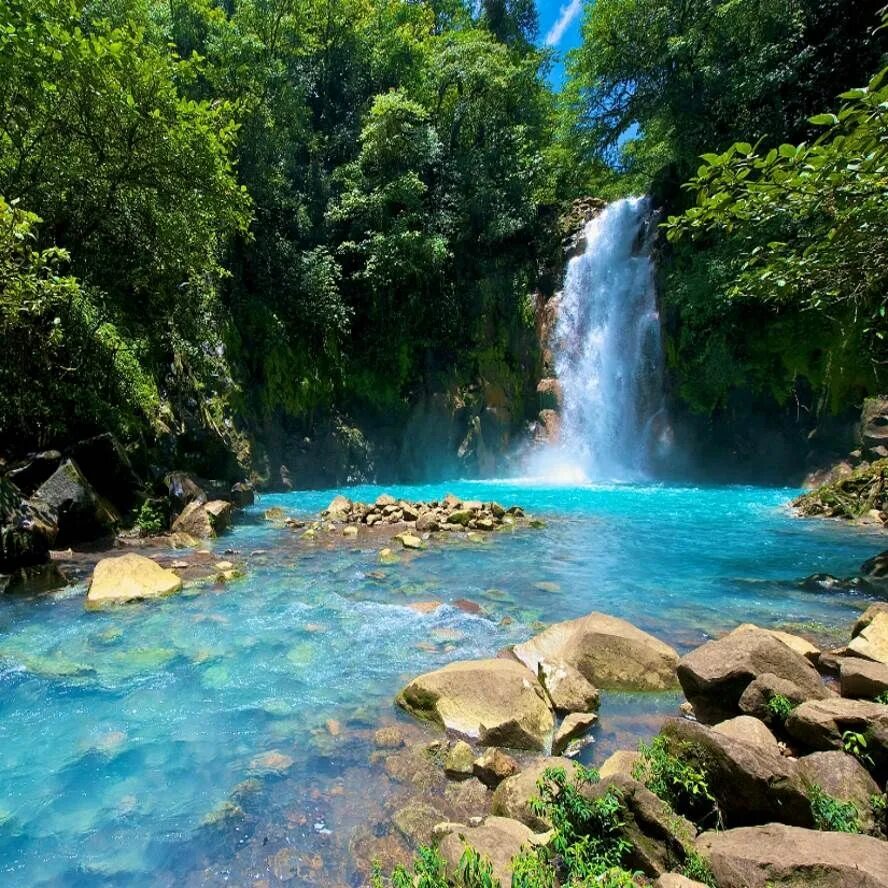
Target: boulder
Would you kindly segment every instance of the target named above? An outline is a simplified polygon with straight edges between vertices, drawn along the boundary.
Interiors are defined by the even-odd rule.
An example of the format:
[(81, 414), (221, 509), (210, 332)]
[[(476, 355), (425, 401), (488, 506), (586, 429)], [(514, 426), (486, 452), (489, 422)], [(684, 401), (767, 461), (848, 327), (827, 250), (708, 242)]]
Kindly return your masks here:
[(600, 698), (598, 689), (588, 682), (578, 670), (562, 661), (555, 662), (540, 662), (538, 677), (556, 711), (561, 713), (590, 712), (599, 708)]
[(827, 700), (805, 702), (795, 708), (786, 721), (786, 730), (797, 741), (812, 750), (844, 749), (843, 735), (848, 731), (864, 735), (867, 743), (866, 752), (878, 773), (888, 768), (888, 705), (867, 701), (836, 698)]
[(459, 740), (450, 747), (446, 755), (444, 765), (445, 775), (453, 779), (462, 780), (473, 776), (473, 771), (475, 755), (471, 747), (466, 741)]
[(888, 614), (884, 611), (879, 611), (873, 614), (869, 622), (851, 641), (848, 646), (848, 650), (861, 657), (888, 665)]
[(99, 537), (113, 531), (119, 521), (119, 516), (111, 504), (96, 493), (75, 462), (68, 458), (38, 489), (32, 499), (46, 505), (55, 517), (58, 530), (56, 545), (63, 547)]
[(337, 495), (322, 513), (322, 516), (334, 521), (346, 521), (352, 509), (353, 505), (352, 501), (343, 495)]
[(244, 481), (233, 484), (230, 491), (230, 500), (234, 508), (242, 509), (254, 504), (255, 500), (255, 487), (249, 482)]
[(102, 559), (97, 563), (90, 582), (86, 600), (87, 607), (95, 607), (107, 604), (122, 603), (165, 596), (180, 591), (183, 582), (174, 572), (163, 568), (151, 559), (135, 554), (127, 554), (122, 556)]
[(653, 882), (652, 888), (709, 888), (705, 884), (688, 878), (678, 873), (665, 873)]
[(66, 455), (75, 462), (96, 492), (124, 512), (134, 507), (140, 498), (142, 483), (133, 468), (126, 450), (117, 438), (109, 433), (104, 433), (78, 442), (66, 450)]
[(515, 647), (513, 654), (535, 674), (539, 674), (541, 666), (546, 673), (561, 664), (573, 667), (593, 686), (606, 689), (625, 690), (664, 690), (676, 687), (675, 668), (679, 657), (671, 647), (622, 619), (599, 613), (592, 613), (581, 618), (554, 624), (538, 635)]
[(859, 635), (871, 622), (877, 614), (882, 613), (888, 614), (888, 602), (877, 602), (870, 605), (858, 619), (855, 624), (852, 631), (852, 637)]
[(585, 735), (595, 724), (598, 720), (598, 716), (593, 713), (572, 712), (568, 714), (557, 729), (552, 742), (552, 751), (554, 755), (561, 755), (567, 748), (572, 741)]
[(170, 501), (175, 512), (180, 512), (193, 502), (205, 503), (208, 499), (207, 493), (190, 473), (175, 470), (164, 477), (164, 481)]
[(888, 664), (852, 657), (844, 657), (839, 660), (839, 671), (842, 697), (873, 699), (888, 690)]
[(52, 511), (38, 502), (24, 500), (21, 491), (7, 479), (0, 477), (0, 572), (6, 572), (43, 563), (48, 559), (50, 550), (57, 536), (57, 529)]
[(862, 577), (871, 582), (888, 582), (888, 549), (869, 559), (860, 566), (860, 573)]
[(779, 755), (779, 748), (777, 739), (764, 722), (757, 718), (747, 715), (742, 715), (719, 723), (714, 726), (713, 730), (724, 735), (744, 742), (762, 746)]
[(823, 686), (819, 674), (807, 659), (767, 631), (752, 627), (735, 630), (722, 638), (707, 643), (685, 655), (678, 664), (678, 677), (685, 694), (699, 720), (709, 723), (722, 721), (737, 714), (741, 696), (751, 682), (760, 674), (769, 673), (792, 682), (805, 694), (814, 697), (819, 695)]
[(808, 827), (813, 824), (809, 801), (795, 762), (764, 746), (733, 738), (704, 725), (686, 720), (673, 718), (666, 721), (661, 731), (671, 753), (697, 767), (706, 774), (709, 788), (717, 803), (727, 826), (759, 824), (777, 820)]
[[(785, 644), (797, 653), (804, 657), (816, 665), (820, 654), (819, 648), (811, 642), (800, 636), (782, 631), (766, 628), (759, 631), (766, 631), (775, 638)], [(753, 630), (760, 630), (755, 624), (742, 624), (734, 631)]]
[(375, 506), (382, 508), (396, 505), (397, 501), (394, 497), (389, 494), (383, 493), (378, 496), (375, 502)]
[(419, 676), (409, 683), (397, 697), (397, 703), (416, 716), (442, 725), (445, 729), (478, 741), (481, 746), (502, 746), (521, 749), (546, 750), (554, 727), (554, 720), (543, 690), (532, 674), (517, 662), (505, 658), (455, 662), (435, 671)]
[(423, 511), (418, 516), (415, 523), (415, 527), (418, 533), (435, 532), (439, 527), (439, 521), (436, 513), (432, 511)]
[(6, 474), (7, 480), (16, 486), (25, 496), (29, 496), (55, 472), (61, 462), (62, 454), (56, 450), (48, 450), (28, 455), (26, 459), (10, 468)]
[(401, 544), (405, 549), (418, 550), (424, 547), (421, 539), (413, 534), (404, 532), (406, 533), (399, 534), (397, 538), (400, 540)]
[(231, 503), (221, 500), (216, 500), (205, 502), (194, 500), (188, 504), (172, 525), (172, 533), (185, 533), (197, 539), (206, 539), (214, 537), (229, 526), (231, 514)]
[(827, 699), (836, 695), (823, 684), (816, 688), (808, 687), (805, 691), (790, 680), (781, 678), (773, 673), (763, 673), (755, 678), (744, 690), (739, 701), (739, 708), (742, 713), (755, 717), (767, 724), (774, 724), (775, 718), (768, 704), (771, 698), (777, 695), (784, 696), (795, 706), (809, 699)]
[(538, 782), (548, 768), (563, 768), (566, 772), (568, 779), (572, 780), (576, 772), (576, 764), (569, 759), (560, 757), (546, 757), (534, 761), (519, 773), (502, 781), (494, 793), (491, 804), (491, 813), (516, 819), (537, 832), (545, 832), (551, 828), (551, 824), (544, 818), (534, 812), (531, 807), (531, 800), (540, 797)]
[(871, 799), (881, 791), (873, 778), (854, 757), (842, 751), (834, 750), (811, 753), (798, 759), (798, 770), (809, 791), (812, 787), (817, 786), (830, 796), (843, 802), (853, 802), (858, 809), (862, 829), (867, 832), (873, 830), (874, 822)]
[(617, 750), (603, 762), (599, 769), (599, 774), (602, 780), (608, 777), (618, 774), (622, 774), (631, 777), (636, 764), (641, 757), (639, 752), (628, 750)]
[(694, 847), (695, 828), (690, 822), (676, 814), (669, 805), (633, 778), (618, 774), (596, 783), (586, 785), (581, 792), (588, 798), (599, 798), (611, 789), (615, 789), (622, 803), (620, 837), (626, 844), (624, 867), (633, 871), (640, 871), (650, 877), (657, 877), (683, 864)]
[(505, 779), (519, 772), (519, 767), (516, 760), (497, 747), (490, 747), (484, 751), (482, 755), (473, 762), (473, 773), (480, 781), (490, 788), (494, 789)]
[(696, 848), (709, 864), (719, 888), (884, 888), (888, 882), (888, 843), (868, 836), (812, 830), (776, 823), (766, 825), (707, 832), (697, 839)]
[(440, 840), (438, 847), (450, 877), (455, 878), (459, 871), (459, 865), (467, 844), (492, 865), (494, 877), (503, 888), (510, 888), (512, 876), (512, 861), (523, 849), (533, 844), (534, 835), (526, 826), (514, 820), (490, 815), (478, 826), (467, 826), (460, 824), (447, 824), (448, 833)]

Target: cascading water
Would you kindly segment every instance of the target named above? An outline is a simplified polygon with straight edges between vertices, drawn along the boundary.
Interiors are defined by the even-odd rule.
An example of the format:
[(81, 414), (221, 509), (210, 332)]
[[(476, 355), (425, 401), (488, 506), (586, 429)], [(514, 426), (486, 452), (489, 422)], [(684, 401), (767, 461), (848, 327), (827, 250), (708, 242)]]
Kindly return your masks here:
[(612, 203), (585, 226), (585, 253), (570, 260), (557, 306), (557, 318), (552, 345), (562, 399), (560, 435), (539, 457), (535, 473), (563, 481), (627, 481), (647, 476), (653, 451), (664, 446), (668, 432), (663, 409), (662, 348), (650, 248), (651, 208), (648, 198), (629, 198)]

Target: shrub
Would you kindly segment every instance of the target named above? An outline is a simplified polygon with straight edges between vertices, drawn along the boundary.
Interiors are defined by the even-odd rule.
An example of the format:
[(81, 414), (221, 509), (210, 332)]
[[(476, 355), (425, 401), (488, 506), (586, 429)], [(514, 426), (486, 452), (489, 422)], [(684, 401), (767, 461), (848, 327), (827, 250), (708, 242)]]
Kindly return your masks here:
[(145, 500), (142, 504), (136, 519), (136, 524), (142, 536), (150, 536), (162, 533), (167, 528), (167, 523), (161, 509), (154, 503), (149, 500)]
[(867, 736), (863, 733), (847, 730), (842, 735), (843, 750), (847, 753), (854, 756), (866, 767), (874, 767), (874, 761), (867, 751), (868, 743)]
[(811, 809), (815, 824), (818, 830), (851, 833), (861, 833), (859, 810), (852, 801), (843, 802), (826, 793), (819, 785), (813, 784), (809, 789), (809, 797)]

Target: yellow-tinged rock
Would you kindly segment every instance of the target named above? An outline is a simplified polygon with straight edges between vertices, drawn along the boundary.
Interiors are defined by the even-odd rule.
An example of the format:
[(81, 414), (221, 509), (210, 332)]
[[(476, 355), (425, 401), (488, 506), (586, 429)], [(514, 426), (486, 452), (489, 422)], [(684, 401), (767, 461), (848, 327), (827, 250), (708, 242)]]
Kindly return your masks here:
[(97, 607), (107, 604), (123, 603), (169, 595), (178, 592), (182, 586), (182, 581), (173, 571), (165, 569), (150, 559), (133, 553), (117, 557), (103, 559), (96, 565), (90, 583), (86, 601), (86, 607)]

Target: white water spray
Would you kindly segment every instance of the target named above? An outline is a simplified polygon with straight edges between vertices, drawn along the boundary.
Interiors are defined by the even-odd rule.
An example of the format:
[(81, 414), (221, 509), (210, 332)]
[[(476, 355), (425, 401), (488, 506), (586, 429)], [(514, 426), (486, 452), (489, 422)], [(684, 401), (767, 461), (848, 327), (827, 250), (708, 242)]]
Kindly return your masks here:
[(668, 431), (663, 408), (662, 347), (649, 236), (651, 209), (647, 198), (631, 198), (612, 203), (585, 226), (585, 253), (569, 261), (562, 293), (558, 295), (557, 320), (552, 344), (556, 371), (562, 390), (560, 438), (537, 456), (534, 474), (565, 482), (637, 480), (648, 475), (652, 451), (665, 445)]

